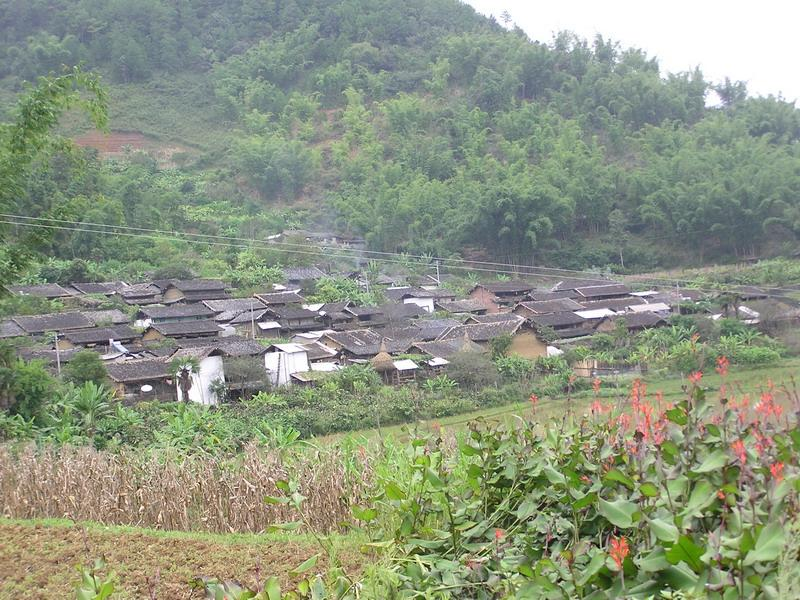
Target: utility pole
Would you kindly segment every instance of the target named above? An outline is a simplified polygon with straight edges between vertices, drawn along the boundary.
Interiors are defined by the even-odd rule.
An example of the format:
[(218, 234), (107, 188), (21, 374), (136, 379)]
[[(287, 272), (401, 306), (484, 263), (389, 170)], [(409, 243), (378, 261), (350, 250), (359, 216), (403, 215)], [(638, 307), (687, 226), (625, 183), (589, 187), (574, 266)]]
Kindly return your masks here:
[(436, 278), (437, 286), (441, 286), (440, 271), (440, 264), (438, 259), (437, 259), (435, 264), (436, 270)]
[(682, 298), (680, 292), (680, 288), (679, 281), (676, 280), (676, 291), (677, 303), (678, 315), (682, 314), (681, 313), (681, 302)]
[(254, 308), (252, 296), (250, 300), (251, 322), (251, 335), (252, 339), (256, 339), (255, 325), (254, 322), (254, 312), (253, 314)]
[(53, 335), (55, 349), (57, 368), (57, 373), (60, 378), (61, 373), (61, 369), (60, 350), (58, 342), (58, 332), (54, 332)]

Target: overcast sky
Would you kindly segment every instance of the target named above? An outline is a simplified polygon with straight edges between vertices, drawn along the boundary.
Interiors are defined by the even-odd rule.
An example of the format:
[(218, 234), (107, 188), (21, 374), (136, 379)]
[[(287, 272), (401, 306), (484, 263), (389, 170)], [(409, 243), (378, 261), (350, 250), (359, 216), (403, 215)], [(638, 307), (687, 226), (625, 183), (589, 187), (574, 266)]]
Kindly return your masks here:
[(622, 43), (623, 47), (637, 47), (658, 58), (662, 71), (678, 72), (700, 67), (706, 79), (717, 83), (727, 76), (734, 80), (746, 81), (751, 95), (782, 94), (788, 100), (800, 99), (800, 76), (797, 40), (800, 17), (800, 3), (795, 0), (760, 0), (756, 1), (730, 0), (677, 0), (657, 2), (650, 0), (499, 0), (465, 0), (482, 14), (493, 14), (499, 22), (502, 11), (508, 11), (513, 21), (533, 39), (548, 43), (559, 30), (570, 30), (591, 41), (597, 33)]

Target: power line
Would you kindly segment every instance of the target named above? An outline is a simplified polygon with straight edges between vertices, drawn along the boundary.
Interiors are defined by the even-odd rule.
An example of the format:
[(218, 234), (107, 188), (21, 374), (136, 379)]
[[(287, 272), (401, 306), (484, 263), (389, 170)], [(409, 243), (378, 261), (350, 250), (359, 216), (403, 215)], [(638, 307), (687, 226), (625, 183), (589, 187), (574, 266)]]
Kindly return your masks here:
[[(420, 259), (428, 261), (439, 262), (441, 266), (457, 269), (513, 275), (534, 276), (552, 279), (578, 275), (589, 278), (597, 278), (602, 275), (594, 271), (549, 267), (542, 267), (487, 261), (473, 261), (465, 259), (439, 257), (372, 250), (363, 250), (340, 247), (336, 248), (337, 255), (330, 254), (326, 248), (320, 247), (321, 251), (332, 257), (355, 259), (365, 258), (382, 262), (390, 262), (396, 264), (404, 264), (407, 259)], [(276, 247), (299, 248), (304, 250), (290, 250), (297, 253), (307, 254), (309, 245), (271, 240), (255, 240), (248, 238), (197, 233), (171, 231), (122, 225), (113, 225), (48, 217), (34, 217), (4, 213), (0, 213), (0, 217), (38, 221), (63, 223), (150, 233), (172, 238), (181, 236), (201, 239), (245, 242), (249, 247), (256, 246), (261, 248)], [(635, 276), (625, 276), (619, 275), (620, 279), (628, 278), (638, 282), (672, 286), (678, 282), (699, 289), (692, 280), (666, 277), (649, 277), (641, 280)], [(760, 286), (766, 291), (787, 292), (797, 291), (784, 288)], [(394, 261), (363, 255), (370, 254), (403, 259)], [(504, 267), (502, 269), (484, 269), (473, 265)], [(548, 271), (567, 275), (549, 276)], [(715, 288), (705, 288), (706, 290), (719, 291)], [(465, 268), (450, 263), (469, 266)]]
[[(255, 247), (262, 249), (268, 249), (287, 244), (293, 248), (287, 251), (299, 254), (351, 260), (364, 258), (358, 255), (363, 251), (347, 249), (355, 254), (341, 254), (342, 249), (337, 248), (335, 252), (319, 247), (316, 251), (293, 249), (297, 247), (308, 248), (306, 245), (257, 240), (227, 236), (170, 231), (58, 219), (0, 214), (0, 216), (9, 216), (26, 219), (30, 221), (51, 221), (105, 228), (107, 229), (90, 229), (73, 226), (63, 226), (34, 222), (21, 222), (10, 220), (0, 220), (0, 223), (25, 227), (101, 234), (160, 240), (177, 240), (189, 243), (248, 249)], [(441, 265), (445, 267), (470, 272), (480, 272), (496, 274), (533, 276), (544, 279), (561, 280), (565, 276), (535, 272), (538, 268), (587, 275), (597, 278), (598, 274), (594, 272), (540, 267), (521, 267), (534, 272), (522, 274), (517, 266), (506, 263), (483, 263), (478, 260), (478, 264), (493, 264), (508, 267), (512, 269), (491, 269), (471, 266)], [(672, 278), (635, 278), (636, 283), (664, 286), (682, 282), (692, 284), (691, 280), (683, 280)], [(690, 289), (711, 292), (732, 291), (741, 286), (722, 285), (711, 288), (695, 286)], [(376, 262), (406, 265), (408, 260), (386, 258), (370, 258)], [(798, 290), (778, 287), (762, 287), (761, 289), (792, 294)], [(398, 253), (381, 252), (380, 254), (407, 259), (411, 256)], [(216, 240), (239, 240), (247, 242), (243, 244)], [(459, 259), (462, 264), (470, 265), (470, 261)], [(112, 231), (108, 229), (120, 229), (129, 231)], [(182, 236), (192, 236), (189, 240)], [(191, 239), (195, 237), (210, 239)], [(144, 233), (131, 233), (130, 231), (142, 232)], [(626, 275), (619, 278), (625, 279)]]

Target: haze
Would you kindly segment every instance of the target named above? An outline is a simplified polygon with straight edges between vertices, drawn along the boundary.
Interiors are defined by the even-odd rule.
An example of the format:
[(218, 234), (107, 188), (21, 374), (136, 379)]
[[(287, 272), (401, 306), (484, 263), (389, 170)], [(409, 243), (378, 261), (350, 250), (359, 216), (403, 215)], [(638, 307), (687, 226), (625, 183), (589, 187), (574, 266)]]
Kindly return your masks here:
[(700, 67), (706, 79), (718, 82), (727, 76), (734, 80), (747, 81), (751, 95), (782, 94), (785, 99), (796, 101), (800, 95), (800, 78), (793, 63), (797, 55), (795, 26), (800, 18), (800, 4), (776, 0), (766, 0), (756, 3), (732, 2), (704, 2), (677, 0), (668, 3), (619, 0), (612, 2), (598, 2), (594, 0), (564, 0), (554, 3), (534, 2), (522, 0), (467, 0), (478, 12), (498, 18), (507, 10), (513, 21), (533, 39), (549, 43), (554, 33), (567, 29), (591, 41), (598, 32), (606, 38), (620, 41), (624, 47), (632, 46), (644, 49), (648, 55), (658, 57), (662, 71), (680, 72)]

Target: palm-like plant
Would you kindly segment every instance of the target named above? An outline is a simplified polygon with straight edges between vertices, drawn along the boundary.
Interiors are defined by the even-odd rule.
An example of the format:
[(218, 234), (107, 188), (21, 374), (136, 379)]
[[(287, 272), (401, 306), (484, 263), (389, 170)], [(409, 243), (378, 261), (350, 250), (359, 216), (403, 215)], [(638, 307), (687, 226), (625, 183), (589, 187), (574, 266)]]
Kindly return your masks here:
[(71, 389), (65, 400), (72, 412), (74, 420), (80, 427), (87, 437), (92, 437), (96, 430), (98, 422), (112, 413), (111, 398), (111, 393), (108, 389), (88, 380), (82, 386)]
[(193, 386), (192, 378), (192, 374), (199, 372), (200, 364), (197, 358), (193, 357), (185, 357), (172, 360), (170, 371), (173, 377), (175, 377), (182, 394), (182, 398), (184, 402), (189, 402), (189, 392)]

